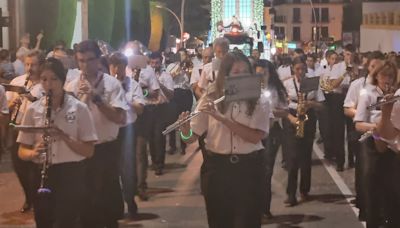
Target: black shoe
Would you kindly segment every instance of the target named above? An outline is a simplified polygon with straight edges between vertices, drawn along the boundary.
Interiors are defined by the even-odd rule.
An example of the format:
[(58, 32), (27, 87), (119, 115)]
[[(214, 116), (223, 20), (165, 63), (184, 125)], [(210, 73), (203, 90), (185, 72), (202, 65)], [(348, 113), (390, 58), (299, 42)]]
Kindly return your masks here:
[(350, 169), (355, 167), (355, 166), (354, 162), (350, 162), (348, 165), (348, 169), (349, 167)]
[(25, 202), (21, 209), (20, 210), (21, 213), (25, 213), (31, 210), (32, 206), (30, 203)]
[(337, 172), (343, 172), (344, 170), (344, 169), (343, 165), (338, 165), (336, 169)]
[(145, 190), (139, 190), (138, 195), (139, 199), (142, 201), (148, 201), (148, 197), (149, 198)]
[(298, 203), (296, 197), (289, 197), (283, 202), (288, 205), (286, 206), (288, 207), (292, 207), (297, 205)]
[(265, 213), (261, 216), (264, 218), (268, 220), (273, 218), (273, 214), (272, 216), (271, 211), (270, 213), (269, 211)]
[(300, 202), (305, 202), (309, 201), (309, 197), (308, 193), (301, 193), (300, 196)]
[(155, 175), (158, 176), (164, 175), (163, 174), (163, 173), (162, 169), (156, 169), (155, 171)]
[(171, 148), (166, 152), (171, 155), (175, 154), (176, 150), (176, 148)]

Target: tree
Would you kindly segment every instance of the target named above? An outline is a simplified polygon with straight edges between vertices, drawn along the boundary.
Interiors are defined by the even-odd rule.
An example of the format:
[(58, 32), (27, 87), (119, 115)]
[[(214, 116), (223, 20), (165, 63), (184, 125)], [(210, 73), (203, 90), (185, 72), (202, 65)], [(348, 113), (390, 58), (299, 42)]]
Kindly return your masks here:
[[(210, 14), (211, 0), (186, 0), (185, 9), (185, 31), (183, 32), (187, 32), (193, 36), (202, 36), (207, 33), (210, 28)], [(178, 15), (180, 15), (181, 7), (181, 0), (165, 0), (166, 6), (176, 13)], [(170, 25), (170, 33), (179, 37), (180, 31), (179, 26), (175, 19), (172, 15), (168, 15), (170, 19), (168, 24)]]

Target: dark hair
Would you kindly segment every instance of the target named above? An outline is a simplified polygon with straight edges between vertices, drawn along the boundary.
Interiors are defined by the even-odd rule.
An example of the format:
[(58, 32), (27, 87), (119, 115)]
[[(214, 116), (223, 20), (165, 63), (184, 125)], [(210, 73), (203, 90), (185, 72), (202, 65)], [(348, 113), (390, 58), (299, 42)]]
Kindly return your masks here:
[(339, 55), (333, 50), (328, 50), (327, 52), (326, 50), (325, 57), (327, 60), (331, 55), (336, 54), (334, 55)]
[(301, 64), (305, 65), (306, 64), (304, 60), (304, 58), (299, 57), (295, 57), (292, 61), (292, 66), (295, 66), (297, 64)]
[(150, 55), (150, 59), (162, 59), (162, 56), (160, 52), (152, 52)]
[(294, 53), (301, 54), (299, 55), (304, 55), (305, 54), (303, 49), (299, 48), (295, 48), (297, 49), (294, 49)]
[[(213, 99), (217, 99), (224, 95), (224, 89), (225, 79), (230, 76), (230, 72), (235, 62), (245, 62), (251, 74), (253, 74), (253, 69), (247, 57), (243, 54), (239, 52), (228, 52), (224, 57), (221, 62), (220, 68), (215, 82), (215, 91), (213, 91), (207, 96)], [(258, 99), (255, 99), (247, 101), (247, 115), (252, 116), (256, 106)], [(218, 106), (218, 108), (222, 113), (226, 113), (228, 105), (226, 102), (221, 102)]]
[(396, 64), (390, 61), (384, 61), (386, 62), (382, 65), (376, 68), (372, 74), (372, 83), (373, 85), (377, 85), (378, 81), (377, 82), (377, 77), (379, 74), (388, 75), (388, 76), (391, 75), (393, 76), (395, 80), (395, 84), (396, 88), (399, 86), (399, 82), (397, 80), (397, 73), (398, 73)]
[(9, 56), (10, 54), (8, 50), (7, 49), (3, 49), (1, 50), (0, 51), (0, 61), (2, 61), (6, 60)]
[(348, 45), (345, 45), (344, 50), (347, 51), (354, 53), (355, 52), (355, 48), (354, 45), (350, 44), (346, 44)]
[(268, 84), (270, 86), (271, 86), (277, 90), (279, 101), (283, 103), (287, 103), (287, 99), (288, 95), (285, 87), (280, 79), (275, 67), (271, 62), (267, 60), (261, 59), (256, 62), (255, 67), (261, 67), (264, 69), (268, 70), (269, 75)]
[(45, 60), (43, 65), (41, 69), (42, 71), (49, 70), (53, 72), (60, 81), (64, 84), (66, 80), (66, 71), (61, 61), (55, 58), (51, 57), (46, 60)]
[(109, 64), (112, 65), (125, 65), (125, 67), (128, 63), (128, 60), (126, 56), (122, 53), (120, 52), (116, 52), (112, 54), (109, 58)]
[(46, 57), (45, 59), (45, 56), (42, 51), (37, 50), (33, 50), (29, 52), (26, 56), (26, 58), (36, 57), (38, 60), (39, 65), (42, 65), (45, 61)]
[(56, 49), (56, 47), (61, 46), (62, 46), (62, 50), (65, 50), (66, 45), (65, 41), (61, 40), (57, 40), (54, 45), (53, 49)]
[(90, 52), (94, 53), (97, 58), (101, 58), (99, 57), (103, 54), (102, 53), (97, 43), (93, 40), (87, 40), (80, 42), (76, 47), (76, 53), (83, 53)]
[(110, 74), (108, 73), (110, 73), (109, 70), (109, 66), (108, 57), (106, 56), (101, 56), (100, 59), (100, 63), (103, 68), (103, 69), (100, 70), (104, 73)]
[(371, 61), (369, 60), (376, 59), (381, 60), (385, 60), (385, 58), (384, 54), (380, 51), (372, 51), (374, 52), (370, 52), (367, 57), (368, 57), (369, 62)]

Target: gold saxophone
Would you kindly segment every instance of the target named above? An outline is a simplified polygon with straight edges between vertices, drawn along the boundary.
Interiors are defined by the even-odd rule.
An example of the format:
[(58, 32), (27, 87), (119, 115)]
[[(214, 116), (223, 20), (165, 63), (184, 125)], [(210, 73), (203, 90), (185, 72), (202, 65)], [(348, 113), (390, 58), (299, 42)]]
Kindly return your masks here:
[(303, 138), (304, 136), (304, 129), (305, 123), (308, 119), (308, 115), (306, 114), (307, 110), (306, 106), (305, 105), (305, 94), (300, 92), (298, 95), (297, 113), (296, 132), (296, 137), (299, 138)]

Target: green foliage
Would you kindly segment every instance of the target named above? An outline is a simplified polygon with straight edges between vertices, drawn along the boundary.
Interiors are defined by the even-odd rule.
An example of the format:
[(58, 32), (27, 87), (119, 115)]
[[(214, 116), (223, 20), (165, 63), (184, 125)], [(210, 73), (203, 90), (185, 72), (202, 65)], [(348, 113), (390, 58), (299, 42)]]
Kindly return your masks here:
[(103, 40), (107, 42), (111, 41), (113, 29), (114, 21), (115, 5), (115, 1), (107, 0), (89, 0), (88, 6), (89, 14), (89, 39), (98, 39)]
[(50, 48), (56, 40), (64, 40), (69, 47), (70, 45), (74, 30), (76, 15), (77, 0), (30, 0), (26, 2), (26, 24), (27, 32), (31, 34), (31, 43), (34, 47), (36, 40), (36, 36), (40, 31), (44, 31), (44, 37), (42, 41), (41, 48), (46, 49)]

